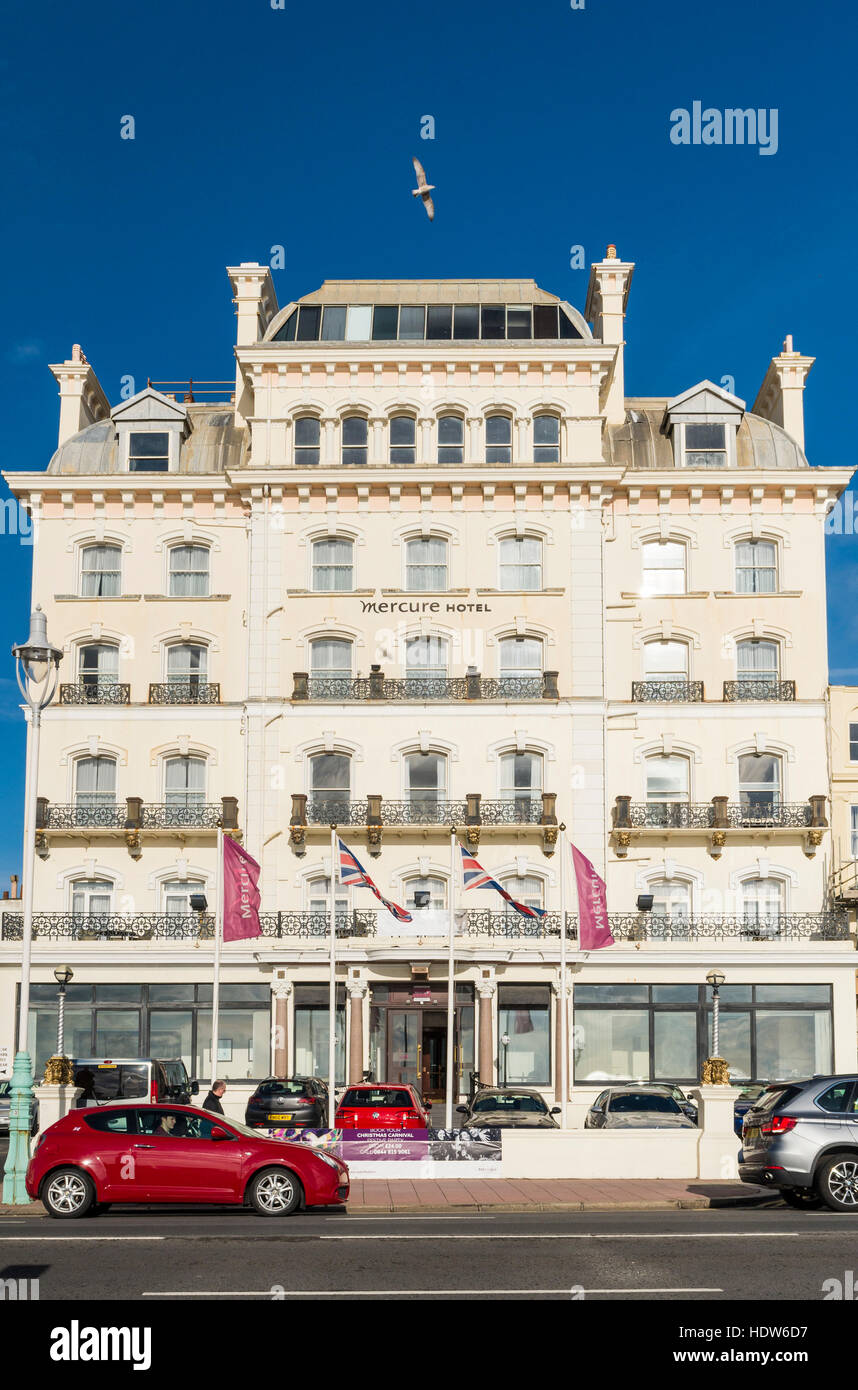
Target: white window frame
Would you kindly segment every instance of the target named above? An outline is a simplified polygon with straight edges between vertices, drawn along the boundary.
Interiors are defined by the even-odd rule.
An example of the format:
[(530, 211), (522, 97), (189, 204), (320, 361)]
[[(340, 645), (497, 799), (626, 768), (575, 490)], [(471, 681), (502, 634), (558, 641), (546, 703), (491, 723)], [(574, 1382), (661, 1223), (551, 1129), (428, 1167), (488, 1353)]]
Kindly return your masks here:
[[(683, 538), (675, 536), (666, 536), (662, 538), (651, 537), (641, 542), (641, 566), (640, 591), (641, 597), (675, 597), (689, 592), (688, 558), (688, 544)], [(682, 554), (682, 565), (656, 568), (648, 567), (646, 561), (651, 547), (665, 547), (670, 545), (677, 547)], [(682, 573), (682, 586), (678, 589), (656, 590), (649, 586), (645, 577), (647, 573), (655, 574)]]
[[(422, 593), (446, 593), (450, 585), (450, 542), (447, 536), (436, 532), (425, 535), (409, 535), (403, 539), (403, 568), (402, 583), (405, 592)], [(415, 566), (409, 559), (409, 551), (412, 546), (427, 543), (432, 542), (443, 546), (444, 556), (442, 566), (423, 563)], [(409, 583), (409, 571), (412, 567), (427, 570), (444, 568), (444, 585), (436, 588), (414, 588)]]
[[(498, 562), (497, 581), (499, 592), (512, 593), (539, 593), (545, 588), (544, 568), (545, 564), (545, 542), (543, 536), (530, 532), (526, 532), (521, 535), (513, 534), (502, 535), (497, 539)], [(514, 566), (504, 561), (504, 547), (511, 543), (518, 544), (528, 541), (539, 544), (539, 559), (536, 565), (516, 563)], [(531, 588), (507, 588), (504, 584), (504, 571), (509, 569), (538, 568), (539, 572), (539, 585)]]
[[(186, 598), (211, 598), (211, 559), (212, 545), (208, 543), (193, 539), (189, 541), (181, 540), (172, 541), (166, 548), (166, 579), (165, 592), (168, 597), (181, 599)], [(205, 552), (207, 559), (205, 571), (182, 571), (183, 574), (197, 574), (204, 573), (206, 577), (206, 591), (203, 595), (181, 594), (173, 593), (172, 582), (174, 577), (173, 564), (173, 557), (180, 549), (189, 549)]]
[[(122, 562), (124, 547), (116, 541), (106, 539), (102, 541), (90, 540), (82, 543), (78, 548), (78, 595), (83, 598), (97, 599), (101, 597), (121, 597), (123, 593), (123, 567)], [(116, 595), (84, 595), (84, 574), (102, 574), (106, 572), (118, 574), (118, 591)], [(100, 570), (85, 570), (84, 561), (86, 554), (91, 551), (109, 549), (115, 551), (118, 557), (118, 563), (115, 570), (104, 571)]]

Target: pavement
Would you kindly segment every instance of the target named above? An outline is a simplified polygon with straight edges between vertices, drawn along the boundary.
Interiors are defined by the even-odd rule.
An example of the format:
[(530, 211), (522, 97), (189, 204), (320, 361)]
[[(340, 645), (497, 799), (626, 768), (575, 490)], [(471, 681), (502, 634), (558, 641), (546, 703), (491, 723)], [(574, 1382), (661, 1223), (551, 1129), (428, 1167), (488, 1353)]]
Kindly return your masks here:
[[(552, 1180), (475, 1178), (471, 1179), (375, 1179), (353, 1180), (348, 1206), (349, 1213), (380, 1214), (484, 1212), (647, 1211), (755, 1206), (780, 1201), (772, 1191), (737, 1182), (690, 1180)], [(41, 1202), (23, 1206), (0, 1205), (0, 1216), (44, 1216)]]

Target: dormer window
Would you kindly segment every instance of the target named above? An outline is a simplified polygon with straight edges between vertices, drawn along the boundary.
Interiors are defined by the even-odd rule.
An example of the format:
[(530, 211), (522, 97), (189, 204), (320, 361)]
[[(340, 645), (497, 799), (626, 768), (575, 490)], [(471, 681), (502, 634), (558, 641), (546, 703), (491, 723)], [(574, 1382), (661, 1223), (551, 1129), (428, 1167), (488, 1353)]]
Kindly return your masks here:
[(131, 431), (129, 435), (129, 444), (128, 463), (129, 471), (152, 472), (165, 472), (169, 470), (170, 452), (169, 446), (170, 438), (168, 431), (144, 432)]
[(718, 468), (727, 466), (727, 458), (725, 428), (724, 424), (685, 424), (685, 466), (690, 467)]

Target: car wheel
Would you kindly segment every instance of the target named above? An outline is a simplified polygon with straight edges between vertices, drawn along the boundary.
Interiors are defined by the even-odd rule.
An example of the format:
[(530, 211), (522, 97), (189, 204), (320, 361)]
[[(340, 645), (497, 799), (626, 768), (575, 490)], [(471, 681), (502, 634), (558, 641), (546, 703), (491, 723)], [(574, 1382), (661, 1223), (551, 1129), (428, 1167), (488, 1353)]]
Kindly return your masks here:
[(96, 1194), (94, 1185), (90, 1177), (78, 1169), (68, 1167), (56, 1170), (44, 1181), (40, 1194), (41, 1200), (50, 1216), (59, 1219), (71, 1219), (86, 1216), (96, 1204)]
[(802, 1210), (810, 1210), (819, 1209), (823, 1204), (823, 1198), (811, 1189), (800, 1188), (782, 1189), (780, 1194), (785, 1203), (792, 1208)]
[(248, 1187), (248, 1202), (257, 1214), (265, 1216), (287, 1216), (292, 1214), (300, 1204), (302, 1192), (300, 1184), (294, 1173), (283, 1167), (278, 1167), (264, 1170), (254, 1175)]
[(819, 1169), (816, 1183), (819, 1196), (828, 1207), (836, 1211), (858, 1213), (858, 1154), (838, 1154), (824, 1161)]

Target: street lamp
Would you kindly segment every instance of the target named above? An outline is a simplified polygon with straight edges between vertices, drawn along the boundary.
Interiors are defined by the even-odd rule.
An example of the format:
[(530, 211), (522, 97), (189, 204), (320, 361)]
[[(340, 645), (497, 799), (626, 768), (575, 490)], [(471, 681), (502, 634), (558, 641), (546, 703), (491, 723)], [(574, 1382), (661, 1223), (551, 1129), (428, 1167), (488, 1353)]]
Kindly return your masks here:
[(53, 973), (59, 987), (58, 1000), (57, 1044), (55, 1059), (50, 1059), (58, 1064), (54, 1072), (61, 1070), (69, 1075), (63, 1075), (62, 1079), (56, 1078), (57, 1084), (71, 1084), (70, 1066), (66, 1065), (67, 1061), (64, 1049), (64, 1016), (66, 988), (74, 976), (73, 970), (67, 965), (56, 968)]
[(55, 696), (62, 652), (48, 641), (45, 615), (38, 605), (31, 615), (30, 633), (26, 643), (13, 647), (18, 685), (29, 712), (26, 760), (22, 898), (23, 921), (21, 979), (17, 1047), (10, 1090), (10, 1113), (9, 1144), (4, 1172), (3, 1199), (4, 1203), (19, 1204), (29, 1201), (24, 1183), (28, 1164), (33, 1077), (32, 1063), (28, 1048), (30, 979), (38, 771), (41, 712)]
[(199, 949), (200, 940), (202, 936), (204, 921), (204, 915), (208, 909), (207, 896), (203, 893), (193, 893), (189, 895), (189, 905), (192, 911), (197, 917), (197, 936), (194, 943), (195, 949)]
[(717, 970), (712, 970), (706, 975), (706, 980), (712, 990), (713, 1013), (712, 1026), (712, 1055), (704, 1062), (702, 1084), (729, 1085), (729, 1072), (726, 1061), (720, 1055), (720, 989), (725, 981), (725, 975)]
[(508, 1077), (508, 1050), (510, 1042), (510, 1036), (505, 1033), (501, 1038), (501, 1043), (503, 1047), (503, 1085), (506, 1086)]

